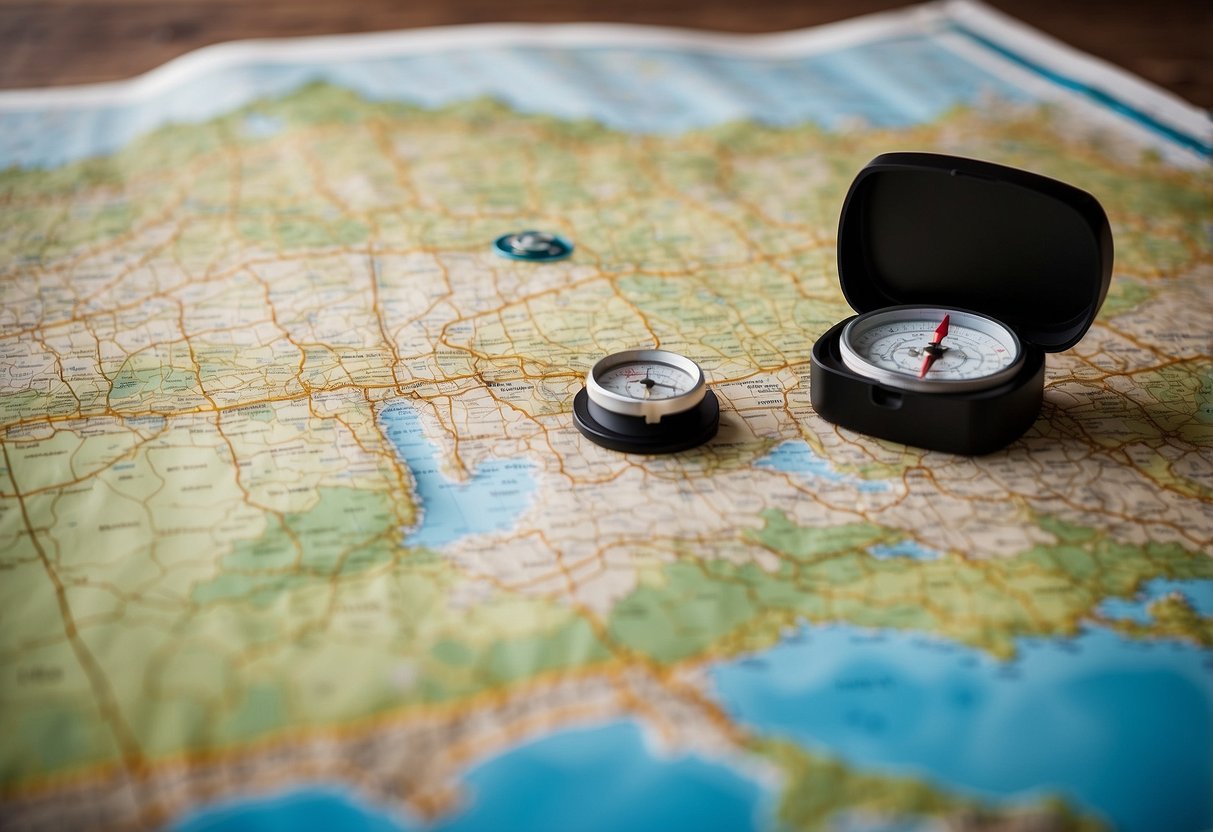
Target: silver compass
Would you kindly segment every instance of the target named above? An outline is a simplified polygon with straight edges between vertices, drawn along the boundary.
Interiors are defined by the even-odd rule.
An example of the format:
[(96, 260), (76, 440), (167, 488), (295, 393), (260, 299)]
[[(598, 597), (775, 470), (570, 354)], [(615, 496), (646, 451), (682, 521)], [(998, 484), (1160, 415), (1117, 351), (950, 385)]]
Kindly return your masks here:
[(901, 306), (881, 309), (858, 316), (845, 326), (840, 336), (839, 349), (843, 363), (852, 371), (888, 387), (930, 393), (969, 392), (991, 388), (1014, 378), (1025, 360), (1021, 341), (1010, 328), (992, 317), (960, 309), (932, 306)]
[(657, 349), (639, 349), (613, 353), (596, 362), (587, 374), (585, 387), (575, 395), (573, 403), (573, 421), (578, 431), (595, 444), (624, 453), (661, 454), (686, 451), (706, 443), (716, 435), (720, 421), (720, 407), (716, 395), (708, 388), (703, 371), (693, 360), (673, 352)]
[(607, 356), (595, 363), (587, 375), (586, 388), (590, 401), (607, 411), (624, 416), (643, 417), (647, 424), (657, 424), (662, 418), (689, 411), (703, 400), (707, 389), (704, 373), (697, 363), (682, 355), (661, 349), (642, 349), (618, 352)]

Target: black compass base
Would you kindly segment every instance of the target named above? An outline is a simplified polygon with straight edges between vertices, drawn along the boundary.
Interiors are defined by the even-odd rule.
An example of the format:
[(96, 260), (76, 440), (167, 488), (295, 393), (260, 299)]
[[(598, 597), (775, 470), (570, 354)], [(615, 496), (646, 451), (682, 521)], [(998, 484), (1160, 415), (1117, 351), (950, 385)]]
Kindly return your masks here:
[(653, 454), (674, 453), (699, 446), (714, 437), (719, 425), (719, 403), (713, 392), (708, 390), (699, 404), (685, 412), (665, 417), (655, 424), (646, 423), (643, 417), (621, 415), (607, 411), (588, 399), (588, 393), (584, 388), (574, 397), (573, 410), (574, 424), (581, 433), (592, 442), (606, 448), (626, 453)]
[(849, 318), (824, 333), (813, 346), (811, 357), (810, 399), (816, 413), (834, 424), (868, 435), (926, 449), (973, 456), (992, 453), (1015, 441), (1035, 423), (1041, 408), (1044, 384), (1044, 353), (1036, 347), (1026, 346), (1024, 364), (1014, 378), (993, 388), (965, 393), (928, 393), (888, 388), (849, 369), (843, 362), (839, 346), (841, 332)]

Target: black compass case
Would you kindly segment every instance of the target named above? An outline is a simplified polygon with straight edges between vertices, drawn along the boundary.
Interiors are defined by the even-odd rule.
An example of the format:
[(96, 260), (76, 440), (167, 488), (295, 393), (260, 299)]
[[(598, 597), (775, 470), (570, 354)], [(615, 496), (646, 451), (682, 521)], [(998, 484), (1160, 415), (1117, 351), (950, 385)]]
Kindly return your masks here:
[(1021, 170), (966, 158), (927, 153), (889, 153), (876, 157), (856, 176), (843, 205), (838, 234), (838, 271), (844, 297), (858, 314), (903, 304), (936, 305), (985, 313), (1015, 330), (1026, 352), (1022, 370), (1011, 380), (989, 389), (965, 393), (924, 393), (886, 387), (845, 367), (839, 349), (840, 333), (850, 318), (838, 323), (817, 339), (811, 355), (810, 399), (817, 413), (833, 423), (869, 435), (919, 447), (967, 455), (985, 454), (1001, 449), (1022, 435), (1037, 419), (1043, 397), (1045, 353), (1066, 350), (1078, 342), (1093, 323), (1109, 287), (1114, 255), (1106, 213), (1092, 195), (1065, 183)]

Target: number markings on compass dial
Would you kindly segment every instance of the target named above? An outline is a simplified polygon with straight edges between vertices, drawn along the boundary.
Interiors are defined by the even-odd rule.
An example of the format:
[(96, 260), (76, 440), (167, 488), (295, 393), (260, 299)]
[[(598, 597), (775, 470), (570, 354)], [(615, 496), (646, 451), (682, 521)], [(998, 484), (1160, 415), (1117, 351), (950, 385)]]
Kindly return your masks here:
[(648, 424), (656, 424), (664, 417), (684, 412), (698, 405), (706, 395), (706, 384), (702, 369), (692, 360), (680, 354), (660, 349), (639, 349), (624, 351), (607, 356), (596, 363), (587, 375), (587, 395), (593, 404), (615, 414), (642, 417)]
[[(853, 371), (893, 386), (930, 392), (972, 390), (995, 385), (1015, 375), (1022, 356), (1019, 341), (1011, 330), (992, 318), (962, 311), (932, 308), (904, 308), (885, 310), (856, 318), (844, 331), (841, 344), (844, 363)], [(921, 368), (937, 328), (945, 315), (949, 316), (950, 324), (928, 371), (923, 375)]]
[[(923, 347), (929, 340), (935, 327), (928, 322), (904, 322), (865, 332), (853, 341), (857, 349), (876, 365), (918, 376), (924, 353)], [(1007, 355), (1006, 350), (986, 334), (954, 325), (949, 331), (946, 350), (933, 365), (931, 371), (933, 378), (974, 378), (989, 375), (1005, 366), (1002, 356)]]
[(689, 392), (698, 381), (685, 371), (667, 364), (649, 361), (623, 364), (603, 372), (597, 376), (597, 382), (602, 388), (631, 398), (644, 399), (659, 399), (675, 397)]

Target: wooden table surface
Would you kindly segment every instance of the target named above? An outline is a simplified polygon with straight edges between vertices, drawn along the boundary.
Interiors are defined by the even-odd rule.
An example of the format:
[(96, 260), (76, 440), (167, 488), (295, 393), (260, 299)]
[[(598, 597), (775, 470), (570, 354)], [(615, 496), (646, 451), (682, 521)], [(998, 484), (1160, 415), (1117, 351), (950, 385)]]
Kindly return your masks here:
[[(174, 57), (207, 44), (237, 39), (368, 31), (478, 22), (515, 21), (557, 22), (602, 21), (681, 26), (736, 32), (763, 32), (811, 26), (908, 4), (892, 0), (504, 0), (193, 0), (0, 0), (0, 89), (112, 80), (139, 74)], [(1121, 66), (1203, 108), (1213, 110), (1213, 0), (989, 0), (993, 6), (1077, 48)]]

